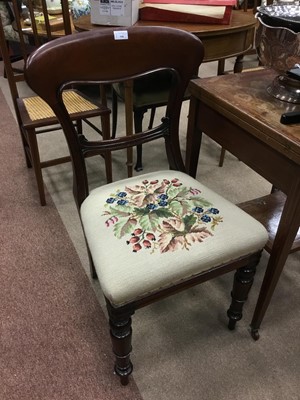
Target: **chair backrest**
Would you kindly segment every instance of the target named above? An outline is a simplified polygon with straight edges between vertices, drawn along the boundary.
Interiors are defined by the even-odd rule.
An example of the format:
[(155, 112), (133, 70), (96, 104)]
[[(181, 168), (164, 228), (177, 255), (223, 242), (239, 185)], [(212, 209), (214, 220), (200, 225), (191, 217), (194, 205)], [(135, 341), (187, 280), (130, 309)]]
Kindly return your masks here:
[[(185, 170), (181, 155), (179, 141), (179, 121), (182, 102), (189, 81), (198, 74), (198, 68), (202, 61), (204, 52), (202, 42), (192, 34), (176, 29), (161, 27), (131, 27), (127, 29), (116, 29), (112, 28), (98, 29), (59, 39), (39, 48), (28, 60), (25, 71), (25, 77), (30, 87), (51, 106), (63, 128), (69, 147), (73, 163), (75, 199), (79, 207), (88, 193), (88, 185), (83, 154), (112, 151), (130, 147), (159, 138), (165, 138), (168, 161), (171, 169)], [(104, 83), (125, 82), (125, 105), (128, 109), (127, 115), (130, 120), (132, 113), (132, 81), (136, 78), (158, 70), (170, 70), (174, 77), (165, 116), (159, 126), (138, 134), (118, 136), (118, 138), (91, 142), (84, 137), (77, 135), (62, 101), (62, 92), (68, 85), (85, 83)]]
[(37, 47), (46, 42), (56, 38), (70, 34), (73, 32), (72, 20), (69, 8), (69, 0), (56, 0), (52, 2), (44, 0), (26, 0), (26, 8), (20, 8), (20, 0), (9, 0), (12, 4), (13, 12), (16, 17), (14, 25), (20, 37), (20, 41), (21, 45), (27, 42), (29, 38), (30, 43)]
[[(13, 99), (18, 98), (18, 92), (16, 83), (24, 80), (23, 69), (28, 56), (30, 53), (42, 44), (52, 39), (72, 33), (68, 0), (61, 0), (61, 14), (51, 15), (48, 12), (46, 0), (26, 0), (27, 10), (25, 13), (23, 9), (19, 0), (7, 0), (6, 5), (14, 19), (11, 22), (14, 33), (13, 37), (7, 37), (5, 28), (4, 28), (2, 19), (0, 17), (0, 47), (2, 56), (4, 63), (5, 72), (8, 79), (11, 92)], [(18, 58), (19, 62), (17, 67), (11, 62), (15, 60), (11, 56), (9, 45), (12, 41), (17, 44), (18, 50)], [(60, 28), (58, 31), (57, 25), (53, 27), (53, 21), (59, 20)], [(44, 19), (41, 25), (41, 19)]]
[[(28, 9), (28, 15), (24, 15), (24, 10), (20, 7), (21, 2), (18, 0), (8, 0), (5, 5), (10, 8), (11, 14), (14, 18), (11, 22), (15, 34), (13, 38), (7, 38), (1, 17), (0, 19), (0, 47), (4, 65), (5, 75), (7, 78), (14, 106), (18, 120), (20, 119), (18, 107), (16, 105), (19, 94), (17, 83), (24, 80), (24, 65), (29, 54), (42, 44), (48, 41), (64, 35), (72, 33), (72, 29), (70, 23), (70, 17), (68, 0), (61, 0), (61, 5), (62, 13), (55, 16), (60, 19), (61, 27), (59, 31), (52, 27), (48, 26), (49, 21), (53, 21), (52, 16), (47, 11), (47, 4), (45, 0), (27, 0), (26, 2)], [(14, 40), (18, 52), (17, 63), (11, 55), (10, 48), (11, 40)], [(40, 17), (42, 13), (45, 21), (43, 30), (38, 22), (38, 13)]]

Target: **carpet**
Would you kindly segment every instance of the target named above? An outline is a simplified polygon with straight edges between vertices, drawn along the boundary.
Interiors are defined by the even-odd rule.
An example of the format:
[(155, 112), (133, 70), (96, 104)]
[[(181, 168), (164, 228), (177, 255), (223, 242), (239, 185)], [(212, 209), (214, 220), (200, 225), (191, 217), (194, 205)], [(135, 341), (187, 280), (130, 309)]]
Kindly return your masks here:
[(129, 387), (120, 387), (119, 380), (113, 373), (113, 360), (107, 321), (86, 275), (82, 267), (77, 254), (54, 204), (49, 196), (47, 207), (41, 207), (38, 201), (33, 171), (26, 168), (17, 126), (0, 90), (0, 105), (1, 115), (0, 126), (1, 136), (0, 159), (0, 213), (1, 223), (0, 246), (0, 313), (1, 317), (0, 340), (0, 400), (89, 400), (142, 399), (132, 378)]

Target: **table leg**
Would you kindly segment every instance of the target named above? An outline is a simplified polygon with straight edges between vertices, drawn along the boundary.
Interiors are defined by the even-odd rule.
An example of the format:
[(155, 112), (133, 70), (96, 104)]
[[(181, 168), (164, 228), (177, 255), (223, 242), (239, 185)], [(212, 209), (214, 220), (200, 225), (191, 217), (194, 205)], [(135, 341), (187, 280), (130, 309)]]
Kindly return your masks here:
[(190, 102), (189, 111), (189, 115), (187, 131), (186, 148), (186, 154), (185, 165), (187, 173), (191, 176), (195, 178), (197, 172), (198, 162), (200, 150), (202, 138), (202, 132), (197, 127), (197, 120), (199, 100), (192, 96)]
[(243, 54), (238, 56), (237, 56), (234, 66), (234, 73), (239, 73), (243, 71), (243, 64), (244, 56)]
[(299, 228), (300, 222), (300, 182), (299, 177), (288, 194), (282, 214), (272, 249), (267, 267), (254, 313), (250, 327), (251, 329), (251, 334), (254, 340), (259, 340), (259, 329), (272, 297), (274, 291), (295, 238)]

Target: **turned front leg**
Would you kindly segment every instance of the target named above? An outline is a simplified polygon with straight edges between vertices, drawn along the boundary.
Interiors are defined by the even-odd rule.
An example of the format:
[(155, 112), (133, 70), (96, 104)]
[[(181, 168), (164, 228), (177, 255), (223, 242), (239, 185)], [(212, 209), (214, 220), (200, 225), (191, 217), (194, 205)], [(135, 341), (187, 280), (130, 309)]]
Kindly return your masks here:
[(127, 385), (129, 376), (132, 372), (133, 368), (130, 358), (130, 354), (132, 349), (131, 341), (132, 337), (131, 316), (134, 313), (117, 315), (112, 311), (111, 307), (108, 306), (109, 319), (110, 325), (110, 331), (113, 351), (115, 356), (115, 367), (114, 367), (116, 374), (120, 377), (121, 385)]
[(253, 283), (257, 265), (260, 258), (256, 258), (254, 261), (245, 267), (242, 267), (237, 270), (234, 276), (234, 280), (233, 289), (231, 293), (232, 301), (227, 313), (229, 320), (228, 328), (232, 330), (234, 329), (237, 321), (241, 320), (243, 307), (248, 297), (248, 295)]

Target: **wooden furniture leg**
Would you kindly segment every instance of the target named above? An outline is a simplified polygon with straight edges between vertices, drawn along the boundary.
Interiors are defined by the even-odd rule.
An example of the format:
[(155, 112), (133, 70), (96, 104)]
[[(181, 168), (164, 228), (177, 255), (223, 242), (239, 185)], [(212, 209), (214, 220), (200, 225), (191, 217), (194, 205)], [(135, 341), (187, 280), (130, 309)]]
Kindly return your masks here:
[(259, 328), (269, 304), (278, 281), (298, 231), (300, 224), (300, 176), (297, 180), (294, 184), (287, 196), (286, 202), (284, 207), (271, 253), (257, 303), (250, 327), (251, 327), (251, 334), (254, 340), (259, 340)]

